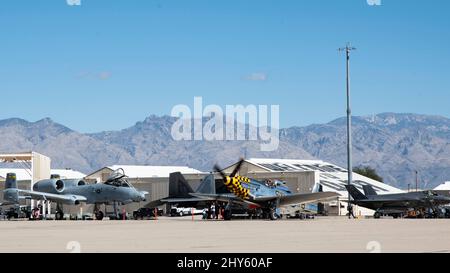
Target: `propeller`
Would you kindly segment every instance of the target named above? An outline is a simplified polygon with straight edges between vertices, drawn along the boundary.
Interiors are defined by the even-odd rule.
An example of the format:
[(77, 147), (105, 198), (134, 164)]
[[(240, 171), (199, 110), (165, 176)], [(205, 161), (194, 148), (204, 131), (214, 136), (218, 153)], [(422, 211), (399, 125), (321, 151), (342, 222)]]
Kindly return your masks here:
[(235, 168), (231, 174), (230, 173), (230, 177), (234, 177), (239, 171), (241, 167), (243, 162), (244, 162), (244, 160), (242, 157), (239, 162), (237, 164)]
[(240, 160), (229, 176), (226, 175), (220, 167), (216, 164), (214, 166), (214, 171), (220, 173), (223, 179), (225, 185), (230, 191), (234, 193), (238, 196), (245, 197), (247, 197), (249, 193), (249, 190), (242, 187), (241, 183), (239, 180), (243, 178), (235, 179), (236, 175), (239, 171), (242, 165), (245, 160), (242, 157)]
[(213, 168), (214, 168), (214, 171), (220, 173), (220, 174), (225, 181), (227, 177), (235, 177), (236, 175), (239, 171), (242, 165), (242, 163), (245, 161), (242, 157), (232, 172), (229, 176), (226, 175), (220, 167), (219, 165), (215, 164)]
[(220, 173), (220, 174), (225, 181), (227, 176), (224, 172), (223, 172), (221, 168), (216, 164), (214, 166), (214, 171)]

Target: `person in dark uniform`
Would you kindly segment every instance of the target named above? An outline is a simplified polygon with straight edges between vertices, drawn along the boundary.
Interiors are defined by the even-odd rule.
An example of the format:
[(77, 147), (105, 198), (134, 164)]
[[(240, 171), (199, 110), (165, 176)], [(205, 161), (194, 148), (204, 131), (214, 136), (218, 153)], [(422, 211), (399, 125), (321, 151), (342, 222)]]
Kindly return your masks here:
[(356, 218), (354, 214), (353, 207), (353, 205), (349, 204), (348, 208), (349, 216), (353, 217), (351, 218)]

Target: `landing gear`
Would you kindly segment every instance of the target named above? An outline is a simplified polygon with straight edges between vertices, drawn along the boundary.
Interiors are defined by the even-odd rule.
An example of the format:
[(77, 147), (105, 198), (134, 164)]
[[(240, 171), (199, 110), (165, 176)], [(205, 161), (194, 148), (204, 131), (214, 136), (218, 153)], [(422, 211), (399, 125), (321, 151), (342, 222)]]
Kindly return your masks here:
[(98, 220), (102, 220), (104, 218), (104, 214), (103, 212), (99, 210), (100, 211), (95, 212), (95, 219)]
[[(104, 214), (100, 209), (101, 204), (98, 203), (94, 204), (94, 211), (93, 209), (95, 220), (102, 220), (104, 218)], [(105, 206), (105, 212), (106, 210), (106, 204)]]
[(278, 218), (278, 214), (277, 216), (276, 209), (274, 208), (270, 208), (269, 211), (269, 218), (272, 220), (277, 220)]
[(377, 219), (379, 219), (381, 217), (381, 213), (379, 212), (375, 212), (374, 214), (374, 218)]
[(59, 203), (57, 203), (55, 216), (55, 220), (63, 220), (64, 218), (63, 205)]
[(64, 213), (61, 211), (57, 211), (55, 215), (55, 220), (63, 220), (64, 218)]

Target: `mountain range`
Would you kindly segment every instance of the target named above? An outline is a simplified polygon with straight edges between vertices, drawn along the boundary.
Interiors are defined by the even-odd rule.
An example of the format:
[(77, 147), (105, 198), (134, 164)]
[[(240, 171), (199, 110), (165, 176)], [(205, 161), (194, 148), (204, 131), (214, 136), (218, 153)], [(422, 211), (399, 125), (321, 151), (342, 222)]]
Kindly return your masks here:
[[(216, 162), (225, 167), (237, 161), (239, 157), (257, 157), (311, 159), (320, 159), (346, 167), (346, 118), (339, 118), (325, 124), (315, 124), (303, 127), (291, 127), (280, 130), (280, 147), (274, 152), (260, 152), (260, 141), (175, 141), (171, 135), (172, 124), (178, 119), (173, 117), (152, 115), (130, 127), (117, 131), (108, 131), (90, 134), (81, 133), (55, 122), (48, 118), (33, 122), (17, 118), (0, 120), (0, 153), (16, 152), (33, 150), (51, 157), (53, 168), (70, 168), (87, 173), (92, 172), (102, 167), (115, 164), (184, 165), (208, 172)], [(420, 188), (430, 188), (450, 179), (450, 119), (439, 116), (412, 114), (384, 113), (371, 116), (356, 116), (352, 118), (353, 156), (355, 166), (371, 166), (384, 178), (384, 182), (402, 188), (415, 185), (415, 171), (419, 172)]]

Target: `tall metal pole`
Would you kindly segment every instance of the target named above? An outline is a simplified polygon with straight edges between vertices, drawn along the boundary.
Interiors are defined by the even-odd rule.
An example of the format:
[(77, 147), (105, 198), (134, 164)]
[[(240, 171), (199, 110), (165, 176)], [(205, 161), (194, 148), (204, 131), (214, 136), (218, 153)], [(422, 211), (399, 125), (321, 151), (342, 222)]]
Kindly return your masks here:
[(415, 173), (416, 177), (416, 193), (418, 190), (418, 172), (416, 169)]
[[(346, 85), (347, 107), (347, 158), (348, 180), (348, 185), (352, 185), (352, 148), (351, 125), (351, 115), (350, 92), (350, 77), (349, 72), (350, 51), (357, 49), (350, 46), (349, 42), (345, 48), (341, 48), (338, 50), (346, 52)], [(350, 203), (351, 199), (350, 193), (348, 193), (348, 209), (349, 215), (348, 213), (349, 220), (351, 217), (352, 203)]]

